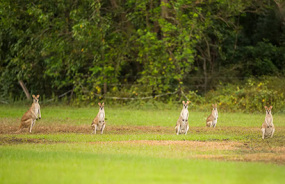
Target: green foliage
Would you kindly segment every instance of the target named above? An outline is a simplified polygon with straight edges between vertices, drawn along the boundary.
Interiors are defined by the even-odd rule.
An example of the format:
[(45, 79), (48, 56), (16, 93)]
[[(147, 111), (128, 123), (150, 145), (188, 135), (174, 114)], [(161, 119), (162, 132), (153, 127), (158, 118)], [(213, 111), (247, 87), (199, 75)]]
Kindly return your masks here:
[[(265, 75), (284, 76), (284, 66), (285, 54), (282, 6), (275, 4), (270, 7), (267, 0), (258, 3), (254, 0), (246, 1), (229, 1), (218, 0), (210, 1), (188, 1), (184, 0), (174, 1), (165, 0), (161, 1), (128, 0), (124, 1), (95, 1), (91, 0), (73, 1), (60, 0), (42, 1), (16, 1), (3, 0), (0, 4), (0, 98), (14, 101), (25, 98), (21, 88), (18, 84), (19, 79), (24, 82), (31, 93), (38, 93), (47, 98), (55, 98), (69, 90), (73, 90), (73, 103), (78, 106), (82, 101), (89, 105), (107, 96), (128, 97), (132, 98), (153, 96), (178, 91), (182, 88), (197, 104), (205, 104), (203, 97), (195, 96), (216, 89), (220, 82), (236, 84), (251, 76), (259, 77)], [(182, 96), (178, 94), (161, 97), (158, 100), (168, 102), (181, 100)]]
[(285, 99), (284, 92), (285, 84), (283, 78), (271, 77), (264, 77), (258, 80), (250, 78), (244, 85), (235, 85), (229, 84), (224, 87), (222, 87), (215, 91), (210, 91), (206, 96), (207, 101), (215, 102), (219, 104), (219, 108), (228, 111), (233, 111), (240, 110), (246, 112), (252, 112), (256, 111), (263, 112), (264, 110), (264, 106), (273, 106), (276, 112), (280, 111), (284, 111), (285, 107)]

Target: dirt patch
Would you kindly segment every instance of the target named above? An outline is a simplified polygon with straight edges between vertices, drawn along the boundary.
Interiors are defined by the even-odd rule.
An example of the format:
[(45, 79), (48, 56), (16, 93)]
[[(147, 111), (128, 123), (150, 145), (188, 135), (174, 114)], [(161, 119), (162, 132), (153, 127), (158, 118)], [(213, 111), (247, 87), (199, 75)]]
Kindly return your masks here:
[[(174, 127), (150, 126), (134, 126), (120, 125), (122, 126), (115, 125), (111, 125), (105, 127), (104, 134), (143, 134), (147, 133), (158, 134), (175, 134), (175, 130)], [(65, 133), (91, 133), (92, 129), (90, 125), (74, 125), (62, 124), (42, 125), (38, 125), (37, 122), (34, 128), (33, 127), (32, 133), (34, 134)], [(261, 137), (261, 134), (260, 128), (256, 127), (219, 127), (215, 128), (199, 127), (190, 127), (189, 134), (193, 133), (198, 134), (218, 134), (241, 135), (247, 135), (259, 133)], [(13, 134), (17, 132), (19, 125), (12, 124), (8, 123), (0, 123), (0, 134)], [(278, 127), (278, 132), (285, 134), (285, 127)], [(27, 133), (29, 132), (28, 128), (27, 128), (18, 133)]]
[(233, 150), (240, 149), (239, 147), (243, 145), (243, 143), (231, 141), (225, 141), (215, 142), (211, 141), (207, 142), (197, 141), (175, 141), (165, 140), (161, 141), (151, 140), (133, 140), (131, 141), (122, 141), (102, 142), (92, 142), (89, 144), (105, 144), (103, 145), (112, 144), (126, 144), (134, 146), (146, 145), (153, 146), (167, 146), (174, 145), (183, 149), (185, 149), (189, 148), (192, 150), (206, 151), (219, 150)]
[(255, 145), (255, 148), (248, 147), (248, 144), (246, 143), (234, 141), (218, 141), (220, 142), (210, 141), (205, 142), (199, 141), (166, 141), (144, 140), (136, 140), (134, 141), (122, 141), (100, 142), (90, 142), (90, 144), (110, 145), (114, 144), (118, 145), (129, 145), (133, 146), (144, 147), (144, 145), (153, 146), (163, 146), (167, 147), (171, 151), (175, 150), (176, 153), (185, 152), (190, 153), (187, 158), (195, 159), (197, 158), (202, 159), (206, 159), (228, 161), (235, 161), (256, 162), (260, 162), (281, 164), (285, 164), (285, 147), (269, 147), (265, 145)]
[(16, 144), (31, 143), (38, 143), (36, 144), (45, 143), (54, 143), (54, 142), (43, 139), (34, 139), (28, 138), (30, 139), (24, 138), (8, 137), (0, 137), (0, 145), (9, 144)]
[(215, 160), (228, 161), (234, 161), (251, 162), (259, 162), (270, 163), (274, 163), (280, 165), (284, 165), (285, 163), (285, 155), (280, 155), (272, 153), (270, 154), (266, 153), (263, 153), (259, 154), (255, 154), (237, 155), (198, 155), (192, 156), (192, 158), (207, 159)]
[[(105, 130), (104, 131), (105, 134), (135, 134), (154, 133), (164, 134), (175, 133), (174, 128), (157, 126), (106, 126)], [(64, 124), (48, 125), (42, 126), (44, 125), (38, 125), (36, 124), (32, 131), (33, 134), (40, 134), (61, 133), (91, 133), (92, 129), (90, 125), (70, 125)], [(0, 124), (0, 134), (10, 134), (27, 133), (29, 132), (28, 128), (22, 129), (22, 130), (18, 132), (18, 130), (19, 126), (16, 125)]]

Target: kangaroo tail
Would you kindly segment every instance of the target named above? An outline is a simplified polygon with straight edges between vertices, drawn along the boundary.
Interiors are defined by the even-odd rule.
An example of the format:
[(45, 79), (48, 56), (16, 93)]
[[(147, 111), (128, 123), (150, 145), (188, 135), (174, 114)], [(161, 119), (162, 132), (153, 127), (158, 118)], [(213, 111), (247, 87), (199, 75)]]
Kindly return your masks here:
[(19, 129), (14, 133), (20, 133), (20, 132), (22, 129), (22, 123), (19, 127)]

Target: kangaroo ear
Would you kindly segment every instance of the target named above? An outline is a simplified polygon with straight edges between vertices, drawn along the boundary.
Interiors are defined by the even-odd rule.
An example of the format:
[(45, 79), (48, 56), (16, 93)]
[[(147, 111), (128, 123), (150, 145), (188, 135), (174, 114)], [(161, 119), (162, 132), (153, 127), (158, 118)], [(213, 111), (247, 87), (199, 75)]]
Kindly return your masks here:
[(185, 101), (182, 101), (183, 104), (185, 104)]
[(38, 94), (37, 97), (38, 98), (41, 96)]
[(101, 103), (99, 101), (98, 105), (101, 106)]
[(273, 107), (274, 106), (270, 106), (269, 109), (271, 110)]
[(212, 107), (215, 107), (214, 103), (213, 105), (212, 103)]
[(32, 95), (33, 98), (35, 98), (35, 95)]
[(215, 107), (217, 107), (217, 104), (215, 104)]
[(188, 104), (192, 101), (187, 101), (187, 105)]
[(104, 106), (104, 102), (102, 102), (102, 106)]
[(269, 107), (265, 106), (263, 107), (266, 109)]

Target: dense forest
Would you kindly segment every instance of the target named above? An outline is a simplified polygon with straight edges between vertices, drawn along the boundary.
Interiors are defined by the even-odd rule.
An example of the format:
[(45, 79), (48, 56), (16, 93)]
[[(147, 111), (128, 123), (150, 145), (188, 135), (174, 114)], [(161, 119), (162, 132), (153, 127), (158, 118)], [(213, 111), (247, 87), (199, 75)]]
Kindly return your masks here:
[(0, 8), (0, 99), (7, 100), (17, 100), (25, 98), (25, 94), (19, 83), (25, 84), (30, 93), (40, 94), (46, 98), (51, 98), (70, 91), (72, 98), (81, 101), (92, 101), (97, 98), (118, 97), (134, 98), (155, 97), (166, 94), (159, 99), (163, 101), (178, 99), (185, 97), (198, 104), (208, 101), (204, 97), (228, 106), (238, 104), (240, 108), (247, 105), (248, 101), (257, 100), (255, 106), (247, 108), (254, 109), (261, 109), (263, 103), (272, 103), (281, 108), (285, 103), (280, 104), (280, 100), (284, 101), (285, 49), (285, 2), (280, 0), (139, 0), (7, 0), (1, 0)]

